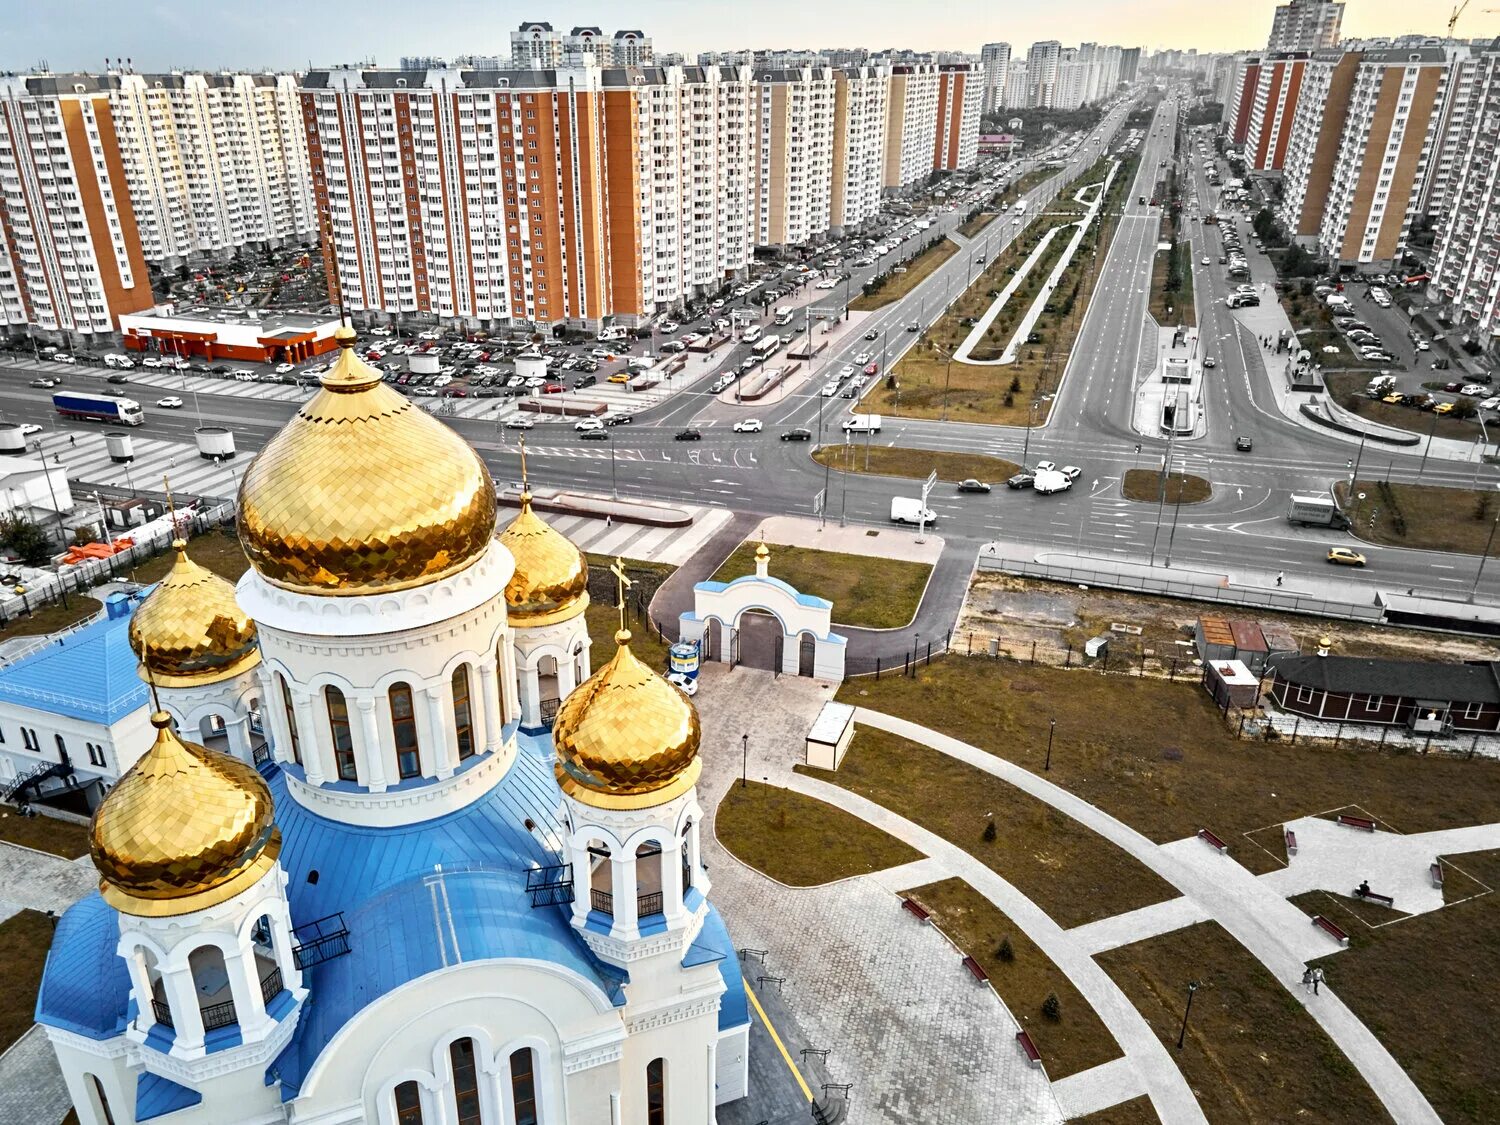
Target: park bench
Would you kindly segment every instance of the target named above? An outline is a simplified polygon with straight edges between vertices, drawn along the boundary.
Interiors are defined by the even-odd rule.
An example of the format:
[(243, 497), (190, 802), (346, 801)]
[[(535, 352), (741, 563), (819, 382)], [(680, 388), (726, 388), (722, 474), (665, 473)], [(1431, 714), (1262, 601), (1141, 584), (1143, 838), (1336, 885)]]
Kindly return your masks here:
[(1443, 888), (1444, 878), (1443, 869), (1440, 863), (1435, 862), (1429, 867), (1431, 882), (1433, 887), (1439, 889)]
[(1334, 923), (1320, 915), (1312, 917), (1312, 924), (1322, 930), (1334, 939), (1340, 946), (1347, 947), (1349, 943), (1349, 938), (1347, 933)]
[(1394, 901), (1393, 897), (1377, 893), (1372, 891), (1360, 892), (1356, 889), (1354, 893), (1355, 897), (1368, 901), (1372, 901), (1393, 908)]
[(927, 922), (930, 918), (930, 912), (916, 902), (908, 898), (902, 898), (902, 908), (920, 921)]
[(962, 964), (970, 973), (977, 982), (982, 983), (987, 983), (989, 979), (988, 975), (984, 968), (971, 956), (966, 955), (963, 959)]
[(1025, 1029), (1016, 1032), (1016, 1039), (1031, 1065), (1038, 1068), (1042, 1067), (1042, 1060), (1039, 1052)]
[(1337, 823), (1346, 826), (1370, 832), (1376, 831), (1376, 823), (1374, 819), (1346, 814), (1338, 814)]
[(1226, 853), (1228, 849), (1228, 845), (1212, 831), (1206, 828), (1200, 828), (1197, 834), (1198, 837), (1221, 853)]
[(1295, 832), (1287, 828), (1284, 832), (1285, 843), (1288, 856), (1296, 856), (1298, 849), (1297, 840)]

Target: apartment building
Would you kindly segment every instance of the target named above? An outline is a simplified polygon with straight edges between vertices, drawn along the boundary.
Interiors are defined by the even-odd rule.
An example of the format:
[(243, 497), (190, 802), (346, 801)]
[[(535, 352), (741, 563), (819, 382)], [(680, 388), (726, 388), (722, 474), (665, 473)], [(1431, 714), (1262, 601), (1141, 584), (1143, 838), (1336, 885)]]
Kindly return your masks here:
[(1007, 109), (1023, 109), (1028, 107), (1029, 101), (1030, 82), (1028, 65), (1026, 59), (1013, 58), (1009, 66), (1005, 91), (1004, 104)]
[(1455, 139), (1452, 173), (1443, 211), (1438, 215), (1428, 300), (1442, 303), (1456, 322), (1478, 335), (1482, 344), (1492, 347), (1500, 330), (1500, 217), (1500, 45), (1492, 45), (1465, 60), (1467, 93), (1465, 109), (1449, 126)]
[(544, 21), (522, 23), (517, 30), (510, 33), (512, 67), (516, 69), (547, 68), (581, 64), (588, 55), (597, 66), (647, 66), (654, 62), (653, 41), (640, 30), (620, 30), (609, 36), (600, 27), (574, 27), (565, 35)]
[(1305, 64), (1299, 98), (1283, 165), (1282, 196), (1277, 210), (1279, 221), (1291, 237), (1304, 246), (1315, 247), (1321, 230), (1329, 189), (1348, 118), (1349, 104), (1361, 58), (1360, 53), (1333, 49), (1313, 53)]
[(933, 170), (937, 128), (939, 79), (937, 67), (932, 64), (901, 64), (891, 68), (885, 144), (885, 164), (883, 187), (890, 191), (901, 191), (924, 180)]
[(1251, 170), (1263, 173), (1275, 173), (1281, 171), (1291, 135), (1309, 52), (1276, 52), (1262, 57), (1257, 72), (1257, 81), (1250, 109), (1245, 141), (1245, 161)]
[(1011, 47), (1009, 43), (1000, 42), (984, 44), (979, 55), (983, 81), (982, 113), (993, 114), (1007, 107), (1006, 90), (1011, 59)]
[(1229, 143), (1236, 146), (1245, 145), (1249, 132), (1250, 122), (1260, 78), (1262, 59), (1260, 55), (1244, 55), (1239, 58), (1230, 90), (1230, 97), (1226, 103), (1223, 124)]
[(833, 233), (839, 235), (868, 221), (878, 214), (884, 176), (887, 113), (891, 74), (888, 67), (879, 65), (845, 66), (835, 71), (833, 157), (831, 188), (831, 224)]
[(1027, 83), (1027, 107), (1051, 108), (1055, 106), (1055, 97), (1063, 48), (1060, 42), (1054, 40), (1035, 43), (1029, 47), (1026, 63)]
[(949, 171), (972, 167), (977, 159), (978, 136), (985, 90), (978, 66), (971, 63), (945, 63), (938, 66), (938, 96), (932, 168), (936, 170)]
[(758, 111), (754, 213), (757, 245), (778, 248), (810, 241), (825, 234), (831, 224), (835, 108), (836, 96), (834, 72), (829, 66), (807, 66), (794, 69), (756, 72)]
[(292, 75), (246, 74), (124, 74), (108, 76), (117, 137), (145, 258), (171, 267), (203, 256), (226, 257), (244, 245), (262, 248), (314, 238), (316, 223), (296, 80)]
[(1277, 7), (1273, 17), (1273, 25), (1266, 49), (1271, 52), (1310, 52), (1334, 48), (1338, 43), (1344, 4), (1329, 0), (1292, 0)]
[(115, 332), (117, 316), (151, 307), (154, 302), (117, 135), (110, 80), (91, 75), (62, 74), (35, 76), (0, 76), (0, 258), (0, 323), (9, 331), (23, 331), (29, 325), (60, 339), (101, 337)]
[(1433, 130), (1433, 148), (1420, 194), (1420, 211), (1440, 224), (1450, 213), (1453, 189), (1469, 146), (1475, 102), (1484, 68), (1483, 59), (1485, 48), (1450, 40), (1429, 44), (1444, 49), (1450, 59), (1446, 94)]

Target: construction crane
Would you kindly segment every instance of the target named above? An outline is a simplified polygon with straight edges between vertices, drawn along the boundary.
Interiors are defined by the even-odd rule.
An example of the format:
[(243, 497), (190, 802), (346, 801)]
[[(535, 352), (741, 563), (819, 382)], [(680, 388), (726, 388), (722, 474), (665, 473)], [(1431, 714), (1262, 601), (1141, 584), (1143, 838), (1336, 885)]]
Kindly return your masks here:
[[(1470, 4), (1471, 0), (1462, 0), (1461, 3), (1456, 4), (1447, 23), (1447, 37), (1451, 39), (1454, 35), (1455, 26), (1459, 18)], [(1493, 13), (1500, 10), (1500, 9), (1483, 9), (1482, 11), (1486, 13)]]

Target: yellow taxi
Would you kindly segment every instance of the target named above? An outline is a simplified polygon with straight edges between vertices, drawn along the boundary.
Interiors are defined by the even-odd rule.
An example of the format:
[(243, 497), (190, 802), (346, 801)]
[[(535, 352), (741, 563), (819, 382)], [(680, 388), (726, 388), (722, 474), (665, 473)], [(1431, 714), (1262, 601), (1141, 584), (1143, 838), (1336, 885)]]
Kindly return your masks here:
[(1327, 561), (1334, 564), (1362, 567), (1366, 566), (1366, 557), (1362, 554), (1347, 548), (1339, 547), (1333, 547), (1328, 551)]

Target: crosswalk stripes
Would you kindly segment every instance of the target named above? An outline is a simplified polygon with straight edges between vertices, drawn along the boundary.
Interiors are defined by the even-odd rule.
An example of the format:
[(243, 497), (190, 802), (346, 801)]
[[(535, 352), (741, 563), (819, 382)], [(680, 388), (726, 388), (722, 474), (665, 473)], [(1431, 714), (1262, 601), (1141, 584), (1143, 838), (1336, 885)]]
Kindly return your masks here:
[(725, 523), (733, 517), (727, 510), (691, 505), (680, 505), (692, 515), (692, 523), (685, 527), (655, 527), (626, 523), (608, 523), (603, 519), (583, 516), (547, 514), (546, 518), (553, 527), (584, 550), (595, 554), (618, 555), (631, 559), (682, 565)]
[(42, 455), (63, 466), (69, 481), (82, 487), (97, 486), (157, 493), (163, 491), (163, 477), (169, 478), (174, 492), (220, 499), (231, 499), (237, 491), (239, 479), (252, 459), (246, 456), (217, 464), (200, 457), (195, 446), (130, 435), (135, 459), (127, 463), (116, 463), (110, 457), (103, 434), (79, 432), (74, 434), (48, 433), (41, 437)]

